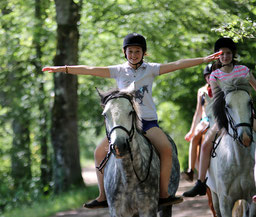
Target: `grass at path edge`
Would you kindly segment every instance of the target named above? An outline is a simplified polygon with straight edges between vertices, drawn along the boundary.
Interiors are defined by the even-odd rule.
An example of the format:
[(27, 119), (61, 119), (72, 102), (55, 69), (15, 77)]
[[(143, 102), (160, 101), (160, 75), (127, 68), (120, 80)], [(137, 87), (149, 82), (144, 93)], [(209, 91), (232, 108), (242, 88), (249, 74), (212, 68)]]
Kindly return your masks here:
[(0, 215), (0, 217), (49, 217), (54, 215), (58, 212), (81, 208), (84, 202), (91, 199), (95, 198), (98, 194), (98, 187), (96, 186), (86, 186), (85, 188), (72, 190), (68, 192), (59, 195), (51, 196), (48, 198), (43, 200), (37, 201), (33, 203), (29, 206), (28, 205), (17, 208), (4, 213)]

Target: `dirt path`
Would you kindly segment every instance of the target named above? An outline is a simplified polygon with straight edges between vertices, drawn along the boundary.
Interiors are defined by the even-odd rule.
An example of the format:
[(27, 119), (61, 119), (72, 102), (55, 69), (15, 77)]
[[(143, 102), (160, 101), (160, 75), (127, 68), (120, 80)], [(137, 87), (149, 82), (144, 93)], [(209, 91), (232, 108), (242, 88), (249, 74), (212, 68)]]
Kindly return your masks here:
[[(184, 198), (184, 202), (173, 206), (173, 217), (212, 217), (210, 210), (209, 210), (206, 196), (202, 197), (188, 198)], [(109, 212), (108, 214), (108, 209), (88, 210), (89, 209), (79, 208), (81, 209), (67, 211), (65, 212), (60, 212), (53, 216), (51, 217), (110, 217)], [(96, 183), (96, 178), (95, 171), (93, 167), (89, 167), (89, 168), (84, 169), (83, 174), (84, 179), (87, 185), (91, 185)], [(193, 186), (193, 183), (189, 183), (183, 180), (181, 180), (177, 194), (178, 195), (182, 195), (183, 192), (189, 189)]]

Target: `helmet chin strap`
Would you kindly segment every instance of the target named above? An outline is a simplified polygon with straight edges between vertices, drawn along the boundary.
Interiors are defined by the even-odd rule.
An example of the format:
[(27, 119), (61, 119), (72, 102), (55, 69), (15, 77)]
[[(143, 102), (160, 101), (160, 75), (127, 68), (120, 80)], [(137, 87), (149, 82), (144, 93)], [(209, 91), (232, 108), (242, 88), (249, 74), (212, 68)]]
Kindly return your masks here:
[(140, 66), (141, 64), (142, 66), (143, 61), (143, 57), (140, 62), (135, 64), (132, 63), (127, 59), (129, 63), (130, 64), (136, 67), (137, 70)]

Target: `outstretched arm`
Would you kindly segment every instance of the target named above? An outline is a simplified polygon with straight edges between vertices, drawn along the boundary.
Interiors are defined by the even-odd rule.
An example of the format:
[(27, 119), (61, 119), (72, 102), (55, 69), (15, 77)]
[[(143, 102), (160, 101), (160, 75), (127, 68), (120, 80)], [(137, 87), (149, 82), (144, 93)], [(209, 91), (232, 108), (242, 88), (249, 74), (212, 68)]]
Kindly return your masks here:
[(48, 71), (51, 73), (61, 72), (69, 74), (80, 75), (89, 75), (101, 77), (106, 78), (110, 78), (110, 72), (108, 68), (109, 67), (93, 67), (82, 65), (77, 65), (75, 66), (53, 66), (45, 67), (41, 70), (44, 71)]
[(160, 69), (159, 75), (164, 74), (177, 70), (194, 66), (204, 63), (206, 63), (210, 62), (219, 58), (219, 56), (222, 52), (223, 51), (219, 51), (206, 57), (199, 58), (187, 59), (180, 60), (173, 62), (172, 62), (165, 64), (161, 64)]

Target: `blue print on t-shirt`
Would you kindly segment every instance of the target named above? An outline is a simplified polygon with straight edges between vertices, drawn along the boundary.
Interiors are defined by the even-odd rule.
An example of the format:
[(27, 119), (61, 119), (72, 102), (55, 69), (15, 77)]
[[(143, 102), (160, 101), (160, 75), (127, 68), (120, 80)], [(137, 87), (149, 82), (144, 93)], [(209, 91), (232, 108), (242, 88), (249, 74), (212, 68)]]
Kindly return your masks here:
[(136, 102), (137, 100), (139, 104), (143, 105), (143, 99), (145, 91), (148, 93), (148, 85), (145, 85), (139, 89), (135, 91), (135, 96)]

